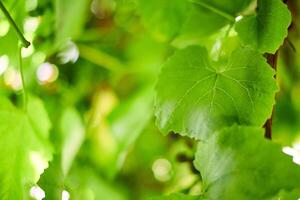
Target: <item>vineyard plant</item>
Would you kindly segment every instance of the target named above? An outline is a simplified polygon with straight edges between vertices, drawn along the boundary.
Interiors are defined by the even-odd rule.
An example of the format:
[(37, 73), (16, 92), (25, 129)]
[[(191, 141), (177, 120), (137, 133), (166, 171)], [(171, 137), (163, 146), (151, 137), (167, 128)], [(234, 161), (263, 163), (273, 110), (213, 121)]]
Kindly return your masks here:
[(0, 0), (0, 200), (210, 200), (300, 200), (300, 0)]

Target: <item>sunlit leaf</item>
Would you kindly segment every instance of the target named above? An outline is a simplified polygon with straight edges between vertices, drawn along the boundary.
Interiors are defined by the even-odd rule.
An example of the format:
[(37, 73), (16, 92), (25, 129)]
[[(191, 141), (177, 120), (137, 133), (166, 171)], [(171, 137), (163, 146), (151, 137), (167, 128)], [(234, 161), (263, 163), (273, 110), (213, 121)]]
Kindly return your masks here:
[[(39, 123), (48, 121), (45, 115), (35, 112), (35, 115), (30, 115), (30, 116), (14, 107), (7, 99), (1, 98), (0, 103), (0, 157), (0, 198), (4, 200), (17, 199), (25, 199), (28, 195), (28, 189), (38, 181), (39, 177), (48, 166), (48, 162), (51, 158), (51, 150), (47, 138), (48, 130), (42, 131), (37, 124)], [(44, 113), (42, 105), (38, 100), (33, 100), (37, 103), (35, 109), (40, 110), (40, 113)], [(27, 112), (33, 112), (31, 106), (28, 106)], [(48, 126), (47, 122), (44, 126)], [(32, 105), (30, 101), (29, 105)]]
[(244, 44), (249, 45), (263, 53), (267, 52), (270, 53), (274, 53), (279, 47), (283, 42), (288, 33), (288, 28), (291, 22), (291, 15), (286, 5), (280, 0), (258, 0), (258, 10), (256, 15), (248, 16), (239, 21), (236, 26), (237, 31)]
[(204, 139), (214, 131), (221, 128), (235, 123), (262, 126), (266, 120), (271, 115), (275, 94), (277, 87), (274, 78), (274, 71), (267, 64), (264, 58), (256, 52), (246, 48), (235, 50), (226, 62), (215, 62), (210, 60), (206, 49), (199, 47), (189, 47), (185, 49), (178, 51), (164, 64), (156, 88), (157, 92), (156, 99), (156, 110), (157, 124), (165, 134), (171, 131), (199, 139)]
[(280, 145), (272, 143), (264, 138), (263, 133), (263, 129), (250, 127), (234, 126), (218, 132), (208, 140), (199, 144), (194, 163), (197, 168), (201, 173), (204, 186), (203, 190), (205, 198), (210, 199), (260, 199), (271, 199), (276, 196), (289, 196), (284, 192), (279, 192), (282, 190), (290, 191), (300, 186), (300, 167), (292, 162), (292, 158), (284, 154), (281, 149)]

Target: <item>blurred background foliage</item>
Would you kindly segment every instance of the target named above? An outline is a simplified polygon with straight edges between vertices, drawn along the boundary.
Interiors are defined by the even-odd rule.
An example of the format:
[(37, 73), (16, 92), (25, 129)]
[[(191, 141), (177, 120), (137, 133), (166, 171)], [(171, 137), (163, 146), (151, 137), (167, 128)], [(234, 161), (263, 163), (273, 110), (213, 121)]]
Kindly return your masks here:
[[(36, 186), (31, 189), (33, 199), (40, 199), (44, 195), (48, 199), (108, 199), (112, 200), (141, 199), (166, 193), (179, 192), (187, 192), (191, 194), (198, 194), (201, 186), (201, 176), (192, 166), (193, 154), (195, 147), (194, 141), (174, 135), (164, 136), (156, 129), (153, 114), (154, 85), (162, 63), (178, 48), (191, 44), (200, 44), (213, 47), (215, 38), (221, 38), (227, 29), (217, 34), (212, 34), (211, 38), (201, 37), (213, 31), (215, 27), (203, 27), (197, 20), (197, 13), (190, 11), (191, 4), (181, 0), (150, 0), (2, 0), (32, 45), (22, 51), (26, 84), (26, 89), (43, 100), (52, 123), (50, 138), (53, 146), (54, 158)], [(277, 76), (281, 90), (278, 94), (273, 123), (274, 140), (284, 145), (286, 152), (293, 155), (295, 162), (300, 155), (300, 15), (300, 2), (295, 0), (289, 2), (294, 20), (289, 32), (289, 36), (281, 50)], [(21, 100), (22, 86), (18, 65), (18, 38), (5, 17), (0, 14), (0, 93), (17, 103)], [(224, 52), (231, 51), (237, 44), (234, 32), (229, 39), (222, 42)]]

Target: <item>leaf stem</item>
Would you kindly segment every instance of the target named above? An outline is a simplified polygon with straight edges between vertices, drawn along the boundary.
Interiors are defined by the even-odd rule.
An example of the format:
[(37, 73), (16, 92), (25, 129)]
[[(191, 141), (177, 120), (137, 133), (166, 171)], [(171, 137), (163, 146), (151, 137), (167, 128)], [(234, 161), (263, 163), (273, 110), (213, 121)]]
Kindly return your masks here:
[(27, 94), (25, 82), (24, 73), (23, 67), (22, 56), (22, 48), (24, 48), (20, 45), (18, 50), (19, 66), (20, 74), (22, 83), (23, 99), (23, 109), (25, 113), (27, 110)]
[(20, 30), (11, 16), (5, 7), (1, 0), (0, 1), (0, 8), (13, 28), (14, 28), (19, 38), (22, 43), (22, 46), (26, 48), (30, 46), (30, 42), (26, 40), (24, 36)]

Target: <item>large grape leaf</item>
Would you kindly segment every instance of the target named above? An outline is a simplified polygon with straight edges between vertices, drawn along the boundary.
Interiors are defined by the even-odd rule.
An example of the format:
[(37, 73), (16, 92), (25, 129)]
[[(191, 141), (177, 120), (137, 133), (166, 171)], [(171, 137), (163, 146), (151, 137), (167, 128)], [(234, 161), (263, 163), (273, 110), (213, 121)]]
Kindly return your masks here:
[(236, 24), (236, 29), (241, 39), (246, 45), (250, 45), (254, 48), (262, 52), (274, 53), (279, 47), (283, 42), (288, 33), (288, 28), (291, 22), (291, 15), (286, 5), (280, 0), (258, 0), (258, 11), (256, 15), (245, 17)]
[[(17, 199), (27, 199), (29, 187), (37, 182), (44, 169), (48, 166), (48, 162), (51, 158), (51, 150), (47, 138), (50, 127), (48, 123), (48, 119), (45, 119), (46, 116), (41, 103), (39, 100), (30, 98), (27, 109), (30, 114), (33, 108), (40, 111), (29, 115), (17, 109), (6, 99), (1, 98), (0, 101), (0, 199), (4, 200)], [(46, 123), (45, 126), (49, 129), (41, 128), (40, 123)]]
[(291, 158), (283, 153), (280, 146), (265, 139), (263, 135), (264, 129), (253, 127), (246, 127), (234, 125), (233, 127), (227, 128), (214, 134), (209, 140), (199, 143), (194, 163), (196, 167), (201, 173), (204, 185), (203, 190), (205, 198), (212, 200), (215, 199), (222, 199), (226, 200), (237, 199), (249, 200), (256, 199), (280, 199), (289, 199), (296, 194), (291, 191), (296, 187), (300, 187), (300, 167), (293, 163)]
[(227, 62), (214, 62), (209, 59), (206, 49), (194, 46), (176, 52), (163, 66), (156, 88), (156, 107), (155, 114), (157, 118), (157, 123), (160, 129), (165, 132), (173, 131), (193, 138), (204, 139), (213, 131), (218, 129), (235, 123), (261, 126), (271, 114), (275, 95), (277, 88), (274, 78), (274, 72), (268, 65), (263, 57), (249, 48), (243, 48), (235, 50), (229, 58)]

